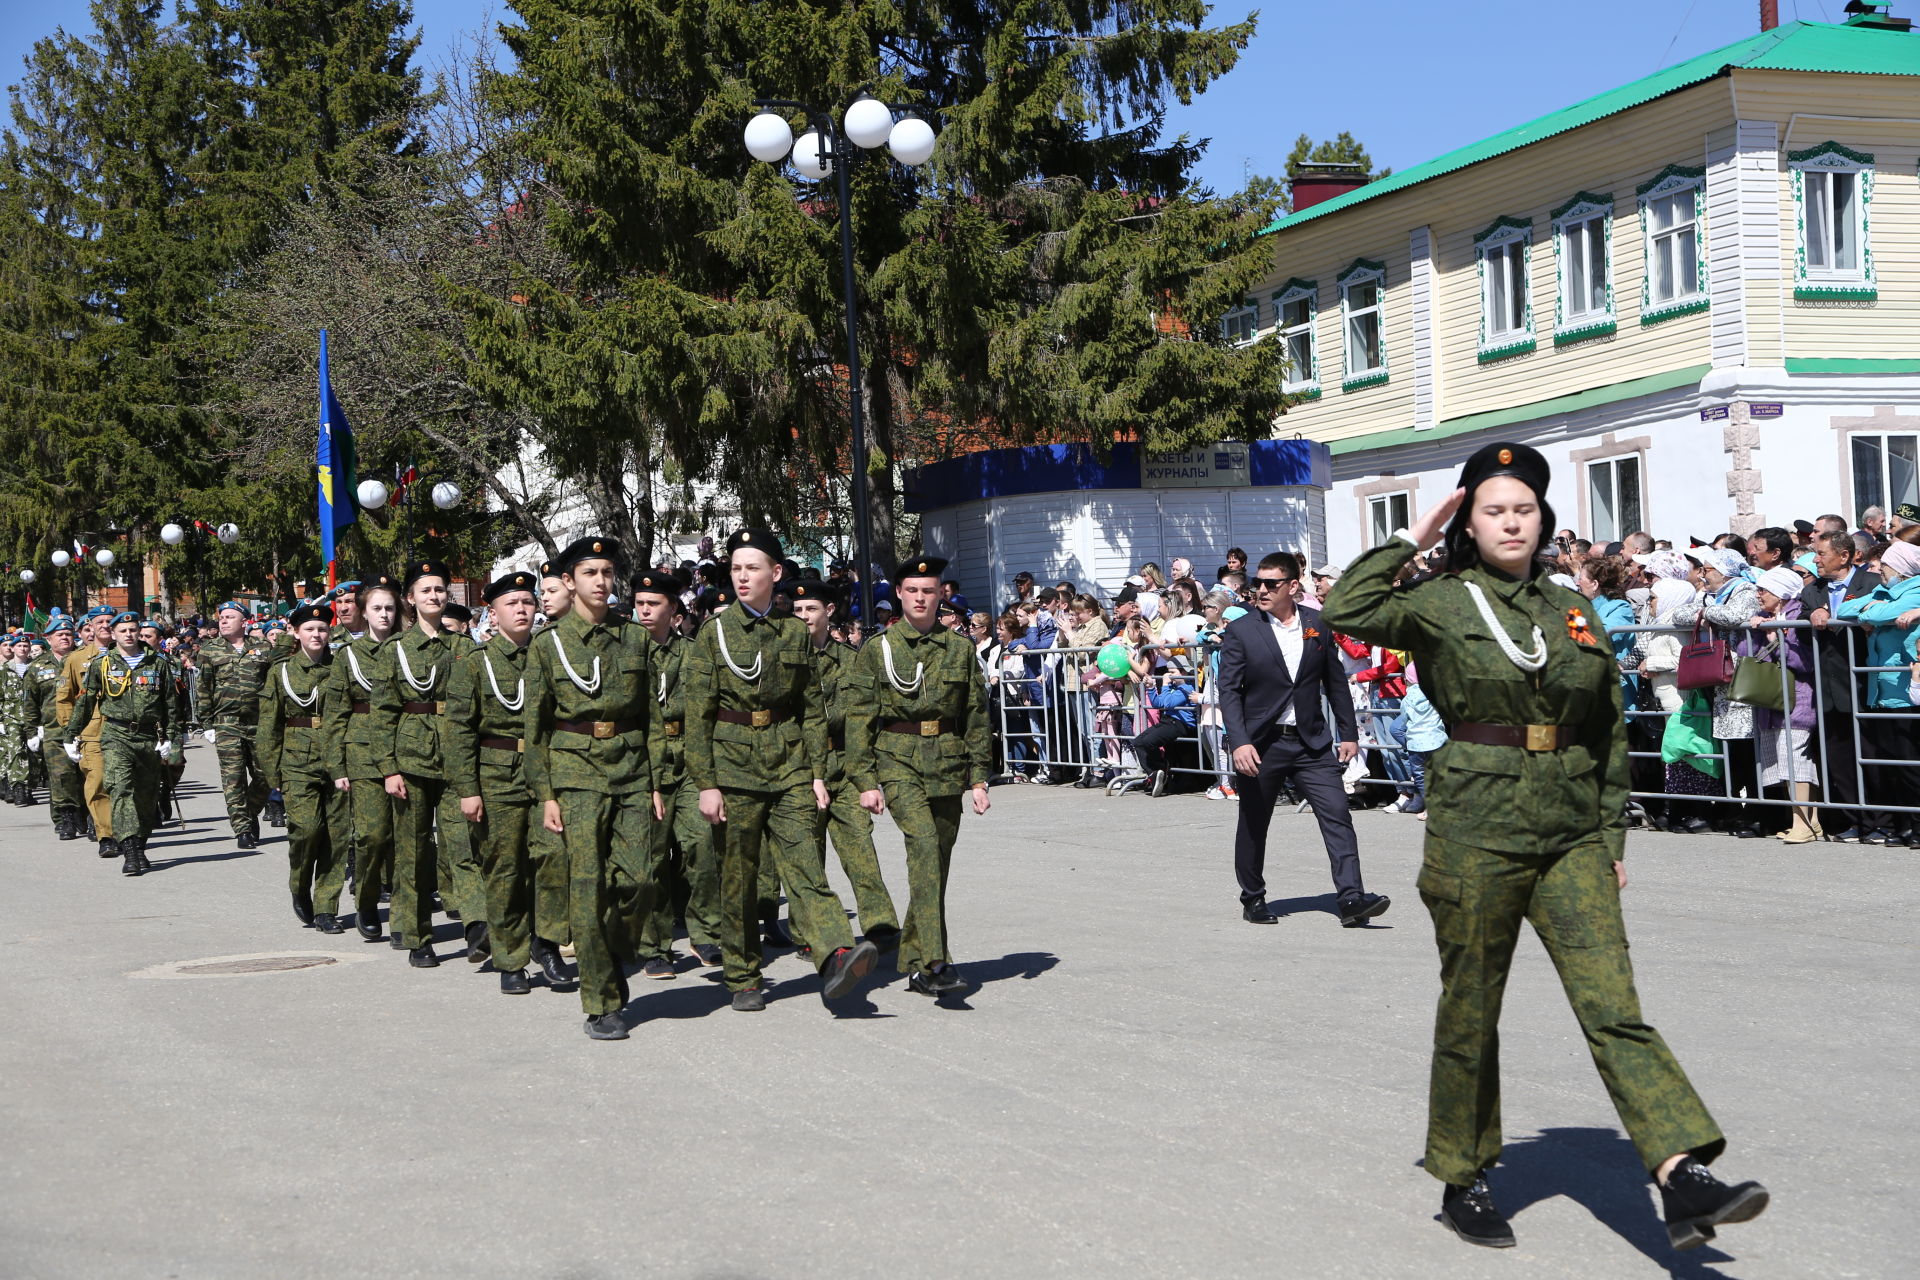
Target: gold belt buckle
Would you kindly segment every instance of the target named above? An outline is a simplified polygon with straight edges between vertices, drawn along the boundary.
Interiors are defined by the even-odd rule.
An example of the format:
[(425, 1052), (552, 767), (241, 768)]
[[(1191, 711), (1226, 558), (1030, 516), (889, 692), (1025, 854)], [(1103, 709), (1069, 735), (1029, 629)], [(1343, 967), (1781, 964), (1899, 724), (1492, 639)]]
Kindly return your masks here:
[(756, 728), (765, 728), (771, 726), (773, 713), (771, 709), (756, 709), (751, 712), (751, 727)]
[(683, 724), (681, 721), (664, 721), (663, 723), (666, 736), (671, 737), (677, 737), (681, 735)]
[(1558, 745), (1558, 725), (1549, 725), (1530, 724), (1526, 727), (1526, 749), (1536, 752), (1550, 752), (1556, 750)]
[(614, 736), (614, 722), (606, 721), (593, 721), (592, 736), (597, 739), (607, 739)]
[(515, 743), (514, 751), (523, 753), (525, 748), (525, 742), (524, 738), (516, 738)]
[(920, 737), (939, 737), (941, 721), (937, 719), (921, 721), (919, 727)]
[(445, 701), (436, 701), (434, 704), (435, 714), (444, 715), (447, 705)]

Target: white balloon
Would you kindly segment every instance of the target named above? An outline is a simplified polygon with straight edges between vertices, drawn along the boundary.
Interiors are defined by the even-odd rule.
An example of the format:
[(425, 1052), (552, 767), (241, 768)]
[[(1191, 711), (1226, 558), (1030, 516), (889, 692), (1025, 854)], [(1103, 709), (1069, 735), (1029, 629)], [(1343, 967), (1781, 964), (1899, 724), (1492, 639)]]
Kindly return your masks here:
[(882, 101), (863, 94), (847, 108), (843, 118), (843, 126), (848, 139), (864, 149), (874, 149), (886, 143), (894, 124), (891, 110)]
[(179, 545), (184, 539), (184, 529), (179, 525), (171, 522), (164, 525), (160, 531), (161, 540), (168, 545)]
[(830, 176), (832, 172), (831, 159), (821, 155), (822, 142), (820, 134), (815, 130), (810, 129), (795, 141), (792, 148), (792, 164), (803, 176), (817, 180)]
[(115, 561), (115, 553), (110, 549), (102, 548), (96, 552), (94, 558), (96, 563), (102, 567), (110, 567)]
[(232, 545), (238, 541), (241, 532), (237, 524), (229, 522), (220, 525), (216, 531), (216, 536), (223, 544)]
[(443, 481), (435, 484), (431, 492), (431, 498), (436, 508), (449, 509), (459, 503), (463, 494), (458, 486), (450, 482)]
[(769, 163), (776, 163), (785, 157), (794, 144), (792, 130), (785, 119), (772, 111), (764, 111), (751, 118), (744, 132), (745, 147), (755, 159)]
[(73, 558), (66, 550), (56, 550), (51, 553), (50, 559), (52, 564), (57, 568), (63, 568), (69, 565)]
[(360, 506), (369, 510), (377, 510), (385, 505), (389, 492), (387, 486), (379, 480), (369, 479), (361, 482), (357, 487), (356, 494)]
[(36, 581), (36, 574), (31, 569), (21, 570), (19, 576), (22, 583), (29, 585)]
[(894, 158), (904, 165), (917, 166), (929, 159), (933, 151), (936, 139), (934, 131), (927, 122), (916, 117), (907, 117), (892, 127), (889, 146)]

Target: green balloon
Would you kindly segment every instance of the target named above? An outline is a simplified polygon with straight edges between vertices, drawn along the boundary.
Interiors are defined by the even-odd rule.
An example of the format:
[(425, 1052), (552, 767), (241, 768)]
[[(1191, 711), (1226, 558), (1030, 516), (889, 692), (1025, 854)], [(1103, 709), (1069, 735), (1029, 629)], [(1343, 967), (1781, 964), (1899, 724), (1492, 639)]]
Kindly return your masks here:
[(1101, 672), (1110, 678), (1119, 679), (1131, 673), (1131, 659), (1126, 645), (1116, 641), (1103, 647), (1097, 655), (1096, 664)]

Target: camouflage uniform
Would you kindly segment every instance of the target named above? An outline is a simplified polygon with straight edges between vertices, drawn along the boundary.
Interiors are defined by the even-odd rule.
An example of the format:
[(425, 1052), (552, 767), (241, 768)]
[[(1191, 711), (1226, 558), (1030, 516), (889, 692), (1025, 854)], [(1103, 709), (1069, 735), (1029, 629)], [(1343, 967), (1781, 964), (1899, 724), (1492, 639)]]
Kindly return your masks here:
[(825, 779), (831, 804), (814, 818), (815, 839), (823, 865), (826, 838), (831, 834), (834, 849), (853, 890), (861, 929), (868, 938), (899, 933), (899, 919), (882, 875), (873, 840), (873, 818), (859, 803), (860, 789), (847, 774), (846, 727), (851, 698), (848, 683), (859, 652), (843, 642), (830, 641), (814, 651), (814, 666), (821, 684), (827, 723), (829, 752)]
[(650, 740), (655, 789), (662, 797), (664, 819), (655, 824), (649, 876), (662, 886), (640, 926), (638, 958), (644, 961), (671, 955), (675, 909), (683, 903), (689, 945), (720, 945), (720, 873), (718, 848), (713, 827), (699, 814), (697, 790), (685, 783), (685, 697), (682, 682), (684, 661), (692, 642), (674, 633), (665, 645), (648, 638), (658, 712), (658, 731)]
[(49, 789), (49, 806), (56, 829), (78, 833), (84, 801), (79, 767), (67, 757), (62, 747), (63, 722), (59, 719), (56, 702), (64, 660), (50, 651), (31, 662), (25, 677), (26, 691), (34, 722), (42, 734), (40, 753), (44, 761)]
[[(409, 795), (393, 804), (395, 827), (394, 881), (388, 928), (401, 935), (409, 950), (431, 943), (431, 899), (437, 885), (445, 908), (467, 922), (485, 921), (485, 897), (471, 831), (445, 778), (440, 727), (447, 681), (455, 658), (474, 647), (468, 638), (441, 631), (430, 635), (416, 626), (388, 642), (391, 677), (370, 704), (382, 775), (402, 774)], [(438, 817), (438, 853), (435, 857), (434, 827)]]
[(320, 916), (335, 916), (344, 885), (346, 853), (350, 836), (347, 797), (337, 789), (334, 780), (344, 775), (342, 721), (326, 704), (336, 683), (329, 678), (333, 655), (325, 652), (316, 660), (297, 650), (293, 656), (274, 663), (260, 694), (256, 719), (258, 759), (269, 786), (282, 792), (288, 823), (289, 889), (294, 899)]
[(176, 752), (184, 749), (183, 737), (188, 719), (184, 686), (170, 660), (144, 644), (140, 660), (133, 665), (116, 649), (94, 657), (86, 666), (82, 692), (68, 719), (65, 739), (79, 741), (97, 712), (102, 718), (99, 740), (105, 789), (111, 798), (113, 830), (124, 854), (130, 842), (137, 853), (158, 823), (162, 763), (156, 750), (162, 740), (174, 742)]
[[(966, 792), (988, 783), (991, 771), (991, 744), (984, 686), (971, 642), (941, 625), (924, 634), (903, 622), (874, 637), (859, 651), (848, 674), (847, 765), (849, 780), (855, 791), (881, 790), (906, 846), (910, 898), (900, 942), (899, 969), (920, 972), (951, 961), (945, 914), (945, 891)], [(914, 693), (901, 692), (887, 673), (884, 657), (890, 647), (895, 674), (909, 682), (920, 672)]]
[(653, 690), (646, 629), (610, 614), (603, 623), (590, 623), (577, 609), (540, 633), (529, 647), (523, 727), (526, 773), (537, 804), (559, 803), (569, 875), (569, 904), (583, 1010), (591, 1019), (622, 1009), (628, 996), (622, 962), (637, 933), (636, 919), (650, 911), (657, 887), (646, 878), (653, 835), (653, 775), (650, 754)]
[(447, 783), (456, 800), (478, 796), (483, 800), (483, 820), (474, 827), (480, 851), (490, 944), (495, 969), (510, 973), (525, 969), (530, 959), (534, 894), (528, 832), (532, 796), (525, 777), (523, 742), (527, 648), (498, 633), (484, 646), (471, 648), (456, 659), (447, 685), (442, 735)]
[[(1574, 610), (1592, 620), (1589, 601), (1540, 577), (1517, 581), (1480, 565), (1394, 590), (1393, 581), (1416, 549), (1398, 536), (1356, 559), (1329, 594), (1322, 613), (1326, 624), (1370, 643), (1412, 651), (1425, 690), (1452, 733), (1468, 726), (1528, 726), (1541, 748), (1452, 739), (1429, 764), (1426, 848), (1417, 886), (1434, 922), (1444, 982), (1435, 1029), (1426, 1171), (1447, 1183), (1466, 1186), (1500, 1154), (1502, 1134), (1496, 1027), (1521, 919), (1530, 921), (1554, 963), (1621, 1120), (1649, 1172), (1675, 1153), (1691, 1151), (1710, 1161), (1725, 1141), (1657, 1031), (1642, 1019), (1611, 864), (1623, 857), (1628, 758), (1617, 665), (1604, 635), (1575, 637)], [(1466, 588), (1477, 585), (1508, 637), (1530, 650), (1535, 626), (1545, 639), (1546, 665), (1529, 675), (1507, 658)]]
[(10, 660), (0, 665), (0, 781), (9, 790), (26, 787), (30, 776), (30, 754), (26, 747), (26, 740), (32, 733), (28, 692), (24, 671), (16, 672)]
[(357, 922), (363, 929), (378, 924), (380, 895), (394, 890), (395, 800), (384, 791), (385, 769), (392, 765), (392, 738), (372, 711), (374, 698), (395, 680), (388, 643), (361, 635), (335, 651), (324, 706), (341, 747), (341, 766), (350, 784), (346, 799), (356, 859), (353, 889)]
[(85, 673), (93, 659), (103, 652), (98, 645), (89, 642), (76, 646), (63, 662), (55, 696), (55, 714), (62, 742), (76, 741), (83, 755), (77, 766), (81, 774), (83, 800), (97, 838), (105, 845), (114, 838), (112, 800), (107, 793), (101, 744), (103, 717), (98, 707), (77, 737), (70, 735), (67, 729), (73, 710), (83, 695)]
[(214, 731), (223, 797), (234, 836), (257, 834), (257, 823), (270, 789), (256, 750), (255, 727), (262, 707), (263, 679), (275, 650), (265, 642), (242, 635), (238, 648), (219, 636), (202, 648), (198, 660), (197, 721), (202, 729)]
[[(798, 619), (756, 615), (740, 604), (710, 619), (689, 645), (682, 664), (686, 722), (685, 783), (696, 790), (720, 789), (728, 818), (721, 831), (721, 943), (726, 983), (736, 993), (760, 986), (762, 960), (757, 925), (763, 841), (767, 836), (789, 895), (789, 913), (818, 970), (854, 941), (843, 906), (825, 878), (822, 852), (813, 838), (817, 804), (810, 784), (825, 777), (827, 746), (823, 697), (813, 670), (810, 635)], [(723, 628), (727, 652), (740, 669), (757, 674), (751, 681), (730, 668), (720, 646)]]

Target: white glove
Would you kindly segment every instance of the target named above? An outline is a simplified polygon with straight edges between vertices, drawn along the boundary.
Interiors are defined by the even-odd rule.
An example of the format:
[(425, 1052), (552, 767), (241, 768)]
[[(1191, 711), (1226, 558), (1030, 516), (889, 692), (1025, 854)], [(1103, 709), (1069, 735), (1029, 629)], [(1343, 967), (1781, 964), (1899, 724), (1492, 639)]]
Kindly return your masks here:
[(80, 744), (70, 741), (63, 744), (64, 752), (71, 761), (77, 764), (81, 762), (82, 754)]
[(37, 730), (26, 742), (26, 748), (30, 751), (38, 751), (43, 741), (43, 731)]
[(202, 736), (204, 741), (209, 745), (216, 745), (216, 739), (217, 735), (214, 729), (210, 728), (203, 731)]
[(171, 763), (175, 752), (174, 744), (170, 741), (162, 740), (157, 747), (159, 757), (163, 763)]

